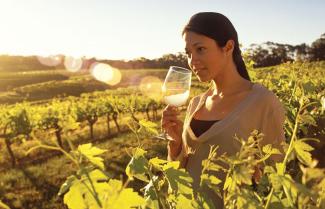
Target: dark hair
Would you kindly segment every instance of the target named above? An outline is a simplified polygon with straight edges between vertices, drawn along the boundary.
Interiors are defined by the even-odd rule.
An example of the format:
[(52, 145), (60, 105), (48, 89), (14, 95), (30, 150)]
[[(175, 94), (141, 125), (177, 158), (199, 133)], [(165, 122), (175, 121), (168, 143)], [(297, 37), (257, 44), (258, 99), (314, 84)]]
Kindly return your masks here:
[(233, 25), (227, 17), (219, 13), (209, 12), (203, 12), (195, 14), (191, 17), (189, 21), (184, 28), (182, 34), (188, 31), (191, 31), (200, 34), (204, 35), (215, 40), (219, 47), (224, 47), (228, 40), (234, 40), (235, 44), (233, 52), (233, 59), (237, 68), (238, 73), (245, 79), (250, 80), (245, 64), (243, 60), (239, 46), (238, 37), (237, 33)]

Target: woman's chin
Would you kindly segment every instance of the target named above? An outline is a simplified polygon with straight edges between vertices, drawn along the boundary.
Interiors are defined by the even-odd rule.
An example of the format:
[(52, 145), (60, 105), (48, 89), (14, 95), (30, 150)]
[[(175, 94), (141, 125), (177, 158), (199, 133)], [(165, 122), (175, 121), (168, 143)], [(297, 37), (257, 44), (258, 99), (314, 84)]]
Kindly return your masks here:
[(210, 79), (204, 76), (197, 76), (198, 80), (201, 82), (208, 82), (212, 79)]

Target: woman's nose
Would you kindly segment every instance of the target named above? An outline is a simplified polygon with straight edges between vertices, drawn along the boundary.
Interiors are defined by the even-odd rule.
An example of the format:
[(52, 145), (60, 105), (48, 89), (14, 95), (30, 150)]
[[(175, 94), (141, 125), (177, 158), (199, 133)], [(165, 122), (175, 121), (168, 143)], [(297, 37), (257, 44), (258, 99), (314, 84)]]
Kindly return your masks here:
[(189, 58), (189, 62), (191, 66), (195, 66), (195, 65), (199, 64), (199, 60), (196, 55), (192, 54), (191, 55)]

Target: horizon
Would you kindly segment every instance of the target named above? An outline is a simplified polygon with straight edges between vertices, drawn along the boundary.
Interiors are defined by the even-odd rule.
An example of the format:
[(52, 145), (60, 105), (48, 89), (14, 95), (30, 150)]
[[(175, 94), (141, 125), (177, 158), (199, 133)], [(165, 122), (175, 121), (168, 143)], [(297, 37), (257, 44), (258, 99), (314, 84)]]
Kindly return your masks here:
[(325, 26), (322, 22), (325, 18), (325, 2), (319, 0), (310, 2), (290, 0), (283, 2), (279, 0), (265, 3), (255, 0), (251, 0), (249, 4), (245, 2), (218, 0), (220, 1), (207, 0), (203, 2), (181, 0), (176, 2), (170, 0), (153, 2), (124, 0), (118, 2), (98, 0), (91, 2), (86, 0), (52, 1), (31, 0), (27, 2), (18, 0), (0, 2), (0, 31), (2, 35), (0, 42), (0, 55), (19, 56), (44, 56), (61, 54), (67, 56), (81, 57), (112, 60), (132, 60), (142, 57), (149, 59), (155, 59), (167, 54), (172, 54), (183, 52), (183, 41), (180, 33), (182, 28), (190, 17), (194, 14), (201, 11), (215, 11), (226, 15), (234, 25), (238, 33), (239, 40), (244, 49), (253, 44), (262, 44), (268, 41), (283, 44), (297, 45), (305, 43), (309, 46), (325, 32)]

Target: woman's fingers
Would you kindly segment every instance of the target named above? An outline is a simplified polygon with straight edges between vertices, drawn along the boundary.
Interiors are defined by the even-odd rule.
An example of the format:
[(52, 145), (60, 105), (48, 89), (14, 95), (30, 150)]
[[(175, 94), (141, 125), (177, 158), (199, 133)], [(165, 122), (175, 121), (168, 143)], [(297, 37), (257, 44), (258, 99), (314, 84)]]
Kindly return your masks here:
[(179, 114), (180, 114), (177, 108), (169, 105), (167, 105), (165, 109), (164, 109), (162, 113), (161, 126), (167, 133), (173, 135), (177, 133), (177, 135), (180, 134), (178, 133), (183, 124), (178, 118)]
[(163, 122), (164, 121), (168, 121), (173, 120), (171, 121), (179, 120), (177, 116), (173, 115), (169, 115), (171, 116), (163, 116), (162, 121)]
[(166, 111), (162, 113), (162, 117), (172, 116), (176, 117), (180, 114), (177, 112), (170, 111)]
[(176, 125), (181, 126), (182, 124), (182, 122), (178, 120), (167, 120), (169, 121), (164, 121), (162, 124), (162, 128), (167, 129), (174, 126), (178, 126)]
[(163, 123), (162, 122), (162, 127), (165, 128), (166, 128), (177, 125), (177, 122), (175, 121), (167, 121)]
[(176, 125), (175, 123), (167, 123), (163, 125), (162, 128), (167, 131), (172, 127)]
[(172, 107), (174, 106), (167, 105), (165, 109), (164, 108), (163, 113), (168, 114), (176, 114), (174, 113), (179, 114), (179, 112), (177, 108), (178, 107)]

